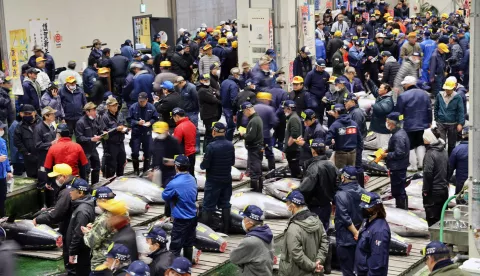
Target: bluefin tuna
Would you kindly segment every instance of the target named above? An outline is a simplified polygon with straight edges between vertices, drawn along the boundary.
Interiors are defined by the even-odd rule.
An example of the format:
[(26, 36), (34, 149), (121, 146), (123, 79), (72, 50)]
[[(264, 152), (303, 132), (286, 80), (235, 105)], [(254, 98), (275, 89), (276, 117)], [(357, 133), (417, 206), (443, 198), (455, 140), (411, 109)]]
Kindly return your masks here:
[[(119, 191), (115, 191), (115, 199), (119, 200), (124, 201), (127, 206), (128, 212), (130, 216), (140, 215), (143, 214), (147, 213), (150, 207), (148, 203), (144, 201), (139, 197), (133, 194), (126, 192)], [(97, 206), (96, 206), (95, 210), (96, 214), (100, 214), (103, 213), (102, 209)]]
[[(240, 170), (233, 166), (231, 168), (231, 172), (232, 180), (235, 181), (240, 181), (243, 179), (244, 175), (244, 173), (240, 171)], [(203, 161), (203, 157), (201, 156), (197, 156), (196, 159), (195, 167), (194, 171), (199, 174), (206, 174), (206, 171), (201, 169), (200, 166), (201, 162)]]
[[(275, 161), (276, 162), (282, 162), (286, 160), (285, 154), (281, 151), (274, 147), (272, 149), (274, 155)], [(244, 140), (242, 140), (234, 144), (235, 148), (245, 148)]]
[[(238, 210), (234, 208), (231, 209), (230, 218), (230, 223), (228, 231), (227, 232), (229, 233), (223, 233), (226, 234), (245, 234), (245, 232), (242, 227), (242, 224), (243, 216), (240, 215), (240, 210)], [(214, 231), (218, 232), (222, 232), (223, 230), (223, 223), (221, 210), (216, 210), (213, 214), (212, 218), (211, 219), (211, 227)], [(201, 216), (202, 214), (201, 210), (202, 206), (198, 206), (200, 207), (199, 211), (200, 215), (199, 220), (203, 219), (202, 218)]]
[(429, 235), (427, 221), (419, 217), (413, 213), (409, 211), (397, 208), (393, 208), (386, 206), (385, 208), (387, 216), (386, 219), (390, 227), (391, 231), (396, 233), (403, 237), (423, 237)]
[(146, 199), (150, 203), (164, 203), (162, 196), (163, 188), (162, 188), (146, 179), (138, 177), (120, 177), (107, 186), (115, 192), (120, 191), (129, 193), (134, 194)]
[[(246, 148), (244, 147), (235, 147), (235, 162), (234, 167), (235, 167), (239, 169), (246, 169), (247, 167), (247, 162), (248, 152)], [(262, 170), (268, 170), (268, 161), (264, 158), (262, 162)]]
[(232, 196), (230, 202), (233, 207), (239, 210), (243, 210), (248, 205), (255, 205), (264, 210), (265, 218), (276, 219), (284, 218), (288, 218), (292, 215), (288, 210), (285, 203), (271, 196), (255, 192), (249, 191), (236, 191)]
[(52, 249), (62, 247), (63, 239), (61, 234), (50, 227), (46, 225), (39, 225), (35, 226), (31, 220), (13, 220), (8, 219), (0, 222), (0, 226), (5, 230), (7, 240), (8, 239), (14, 240), (24, 249), (37, 250)]
[(272, 178), (265, 181), (264, 180), (263, 188), (263, 192), (266, 194), (274, 197), (281, 200), (292, 190), (300, 186), (301, 181), (300, 179), (292, 178)]

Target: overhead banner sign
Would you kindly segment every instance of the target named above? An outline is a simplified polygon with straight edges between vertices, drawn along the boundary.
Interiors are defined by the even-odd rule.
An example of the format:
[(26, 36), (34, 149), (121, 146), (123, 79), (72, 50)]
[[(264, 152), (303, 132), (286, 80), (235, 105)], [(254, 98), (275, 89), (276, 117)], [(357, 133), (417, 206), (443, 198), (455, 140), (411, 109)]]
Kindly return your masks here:
[(40, 46), (45, 53), (47, 53), (51, 52), (51, 44), (50, 31), (51, 29), (48, 18), (44, 20), (31, 20), (29, 23), (29, 28), (30, 40), (32, 47), (36, 45)]
[(28, 59), (28, 47), (27, 34), (27, 30), (25, 29), (16, 29), (18, 30), (13, 30), (9, 31), (10, 41), (10, 49), (15, 48), (15, 49), (18, 54), (18, 61), (21, 62), (26, 62)]
[(305, 46), (309, 47), (310, 51), (314, 57), (315, 55), (315, 24), (313, 23), (314, 19), (314, 6), (312, 5), (302, 5), (304, 6), (300, 6), (300, 12), (301, 24), (302, 28), (301, 31), (301, 36), (303, 39), (303, 45), (300, 45), (300, 47)]

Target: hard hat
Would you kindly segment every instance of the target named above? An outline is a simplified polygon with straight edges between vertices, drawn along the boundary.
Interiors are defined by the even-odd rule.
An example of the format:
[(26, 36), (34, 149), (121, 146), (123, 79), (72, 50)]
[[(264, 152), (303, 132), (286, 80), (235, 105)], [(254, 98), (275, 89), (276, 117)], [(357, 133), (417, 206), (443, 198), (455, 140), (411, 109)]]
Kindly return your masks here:
[(58, 164), (54, 165), (53, 170), (52, 172), (48, 173), (48, 177), (55, 177), (59, 175), (61, 175), (68, 176), (72, 174), (72, 169), (68, 164), (62, 163), (60, 164)]
[(162, 134), (166, 133), (169, 129), (168, 123), (161, 121), (157, 122), (155, 122), (152, 126), (152, 131), (157, 133)]

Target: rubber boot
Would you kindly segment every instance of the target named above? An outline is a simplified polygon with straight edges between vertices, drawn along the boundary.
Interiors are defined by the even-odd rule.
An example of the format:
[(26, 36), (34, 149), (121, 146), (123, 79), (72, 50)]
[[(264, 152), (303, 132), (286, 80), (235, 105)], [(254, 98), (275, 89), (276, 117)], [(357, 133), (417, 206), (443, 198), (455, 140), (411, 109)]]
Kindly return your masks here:
[(206, 211), (202, 211), (201, 218), (201, 222), (206, 225), (210, 227), (210, 225), (212, 221), (213, 213), (211, 212)]
[(263, 189), (263, 179), (261, 176), (258, 181), (258, 188), (257, 192), (262, 193)]
[(417, 159), (416, 155), (415, 150), (410, 150), (409, 161), (410, 164), (407, 169), (409, 171), (416, 171), (418, 170), (417, 163)]
[(230, 215), (231, 209), (229, 208), (227, 209), (222, 209), (222, 216), (223, 228), (222, 233), (227, 234), (228, 234), (230, 226)]
[(91, 185), (93, 185), (99, 182), (100, 175), (100, 171), (98, 170), (92, 170), (91, 173)]
[(250, 186), (253, 192), (254, 191), (256, 192), (258, 188), (258, 181), (256, 180), (251, 179), (250, 182)]
[(270, 158), (269, 160), (268, 158), (268, 169), (269, 171), (274, 170), (275, 170), (275, 160), (274, 158)]
[(425, 145), (424, 147), (423, 145), (416, 148), (415, 149), (416, 155), (418, 162), (418, 168), (419, 170), (423, 169), (423, 162), (426, 150)]
[(149, 169), (150, 160), (149, 158), (145, 158), (143, 162), (142, 172), (141, 172), (139, 176), (142, 177), (146, 175), (146, 173)]
[(139, 167), (139, 160), (137, 159), (132, 159), (133, 169), (135, 175), (138, 176), (140, 172)]
[(328, 251), (327, 254), (324, 265), (324, 273), (327, 274), (331, 274), (331, 270), (332, 270), (331, 266), (332, 260), (333, 248), (333, 244), (329, 243)]
[(191, 262), (193, 262), (193, 247), (183, 247), (183, 257), (184, 257)]
[(407, 210), (408, 210), (408, 199), (406, 196), (405, 199), (403, 199), (399, 197), (397, 198), (395, 198), (396, 208)]

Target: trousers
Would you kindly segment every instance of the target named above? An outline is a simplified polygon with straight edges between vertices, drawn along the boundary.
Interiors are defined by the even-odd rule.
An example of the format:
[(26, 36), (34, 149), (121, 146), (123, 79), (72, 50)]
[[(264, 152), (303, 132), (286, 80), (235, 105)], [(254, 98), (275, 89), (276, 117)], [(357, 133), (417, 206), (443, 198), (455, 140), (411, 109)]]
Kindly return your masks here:
[(309, 210), (317, 215), (322, 223), (324, 227), (325, 232), (329, 229), (330, 215), (331, 217), (332, 208), (330, 204), (329, 205), (323, 206), (308, 206)]
[(150, 156), (150, 146), (152, 142), (152, 138), (150, 132), (146, 133), (148, 134), (140, 135), (132, 135), (132, 137), (129, 144), (132, 150), (132, 152), (131, 156), (133, 160), (137, 160), (139, 159), (139, 155), (140, 149), (142, 149), (144, 158), (149, 160)]
[(196, 217), (191, 219), (182, 219), (174, 218), (172, 231), (171, 232), (171, 241), (169, 250), (177, 257), (179, 257), (181, 252), (182, 248), (189, 248), (193, 247), (196, 237), (196, 233), (197, 219)]
[(449, 157), (451, 153), (455, 147), (457, 140), (457, 128), (456, 130), (457, 124), (445, 124), (437, 122), (437, 127), (440, 134), (440, 138), (447, 142), (448, 148), (448, 155)]
[(87, 156), (88, 162), (86, 170), (88, 176), (89, 174), (91, 178), (91, 180), (90, 184), (92, 185), (95, 184), (99, 182), (99, 177), (100, 167), (101, 167), (99, 155), (96, 149), (93, 149), (92, 153), (88, 155)]
[(395, 199), (396, 203), (396, 208), (398, 208), (408, 210), (407, 196), (405, 191), (406, 179), (407, 170), (405, 169), (403, 170), (391, 170), (390, 172), (391, 186), (392, 195)]
[(339, 265), (343, 276), (354, 276), (354, 268), (355, 254), (356, 246), (341, 246), (337, 245), (336, 252)]
[(297, 178), (301, 178), (301, 174), (302, 174), (300, 166), (300, 152), (298, 151), (292, 151), (290, 152), (286, 152), (286, 158), (288, 162), (288, 164), (292, 177)]
[(105, 143), (104, 146), (104, 177), (109, 178), (115, 176), (122, 176), (124, 173), (124, 167), (126, 160), (126, 155), (125, 148), (123, 143), (115, 144)]
[(348, 165), (353, 166), (355, 166), (356, 156), (356, 150), (346, 151), (339, 151), (339, 150), (334, 152), (335, 154), (335, 165), (338, 169), (342, 169), (344, 167)]
[(231, 208), (230, 199), (232, 195), (232, 187), (231, 183), (215, 183), (212, 181), (207, 180), (205, 184), (204, 192), (203, 207), (202, 211), (214, 212), (217, 206), (220, 209), (227, 209)]
[(5, 211), (5, 204), (7, 192), (7, 183), (6, 178), (0, 178), (0, 218), (6, 217), (5, 216), (6, 212)]
[(224, 108), (223, 111), (223, 113), (225, 117), (227, 125), (226, 135), (225, 135), (227, 140), (231, 141), (233, 140), (233, 136), (235, 129), (236, 125), (233, 120), (233, 116), (234, 116), (232, 109)]
[(213, 123), (217, 120), (211, 119), (210, 119), (203, 120), (203, 122), (205, 127), (205, 131), (203, 147), (203, 154), (204, 152), (205, 154), (207, 145), (213, 140), (212, 131), (212, 123)]
[(262, 164), (263, 156), (262, 147), (251, 147), (253, 148), (248, 148), (247, 165), (248, 168), (250, 173), (250, 179), (253, 180), (257, 181), (261, 178), (262, 172)]
[(445, 202), (448, 198), (448, 188), (446, 187), (441, 191), (436, 191), (432, 192), (426, 196), (423, 196), (423, 203), (426, 215), (426, 219), (429, 227), (439, 221), (441, 217), (441, 211)]

